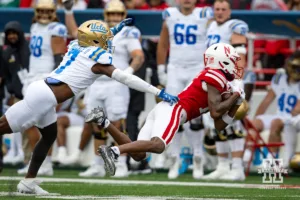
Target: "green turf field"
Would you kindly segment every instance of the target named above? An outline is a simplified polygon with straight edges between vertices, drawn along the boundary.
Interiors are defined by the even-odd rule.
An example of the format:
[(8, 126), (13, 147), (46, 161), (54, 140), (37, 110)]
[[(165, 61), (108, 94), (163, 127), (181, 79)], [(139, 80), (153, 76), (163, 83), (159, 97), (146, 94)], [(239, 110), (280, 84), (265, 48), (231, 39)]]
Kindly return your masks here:
[[(23, 176), (17, 176), (16, 169), (5, 169), (0, 176), (0, 199), (78, 199), (129, 199), (134, 200), (138, 199), (145, 200), (156, 200), (191, 199), (273, 199), (285, 200), (290, 199), (300, 199), (300, 178), (292, 175), (284, 178), (284, 185), (272, 185), (272, 187), (268, 184), (262, 184), (262, 180), (261, 176), (249, 176), (245, 182), (229, 182), (215, 181), (211, 182), (205, 181), (196, 181), (192, 178), (190, 173), (183, 175), (176, 180), (167, 180), (167, 173), (157, 173), (149, 175), (133, 175), (126, 179), (115, 179), (107, 177), (103, 178), (96, 178), (84, 179), (77, 176), (79, 170), (55, 170), (55, 176), (46, 178), (41, 185), (44, 189), (51, 193), (51, 196), (21, 196), (15, 193), (18, 180)], [(298, 187), (298, 189), (289, 189), (293, 185)], [(14, 180), (9, 180), (11, 178)]]

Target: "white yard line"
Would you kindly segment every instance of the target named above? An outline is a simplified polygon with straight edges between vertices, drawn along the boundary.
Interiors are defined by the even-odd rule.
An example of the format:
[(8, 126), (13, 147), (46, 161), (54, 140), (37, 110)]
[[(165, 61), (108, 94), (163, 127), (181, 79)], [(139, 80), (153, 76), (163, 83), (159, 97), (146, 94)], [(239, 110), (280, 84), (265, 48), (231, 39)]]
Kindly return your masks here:
[[(95, 184), (128, 185), (156, 185), (177, 186), (201, 186), (216, 187), (237, 188), (247, 188), (268, 189), (276, 189), (291, 188), (300, 189), (300, 185), (295, 186), (289, 185), (285, 185), (263, 184), (254, 184), (232, 183), (222, 183), (200, 182), (186, 182), (164, 181), (150, 181), (128, 180), (117, 180), (95, 179), (87, 179), (65, 178), (52, 178), (45, 177), (41, 178), (37, 178), (45, 182), (54, 182), (58, 183), (62, 182), (69, 183), (90, 183)], [(0, 180), (21, 180), (24, 178), (22, 177), (13, 177), (1, 176)]]

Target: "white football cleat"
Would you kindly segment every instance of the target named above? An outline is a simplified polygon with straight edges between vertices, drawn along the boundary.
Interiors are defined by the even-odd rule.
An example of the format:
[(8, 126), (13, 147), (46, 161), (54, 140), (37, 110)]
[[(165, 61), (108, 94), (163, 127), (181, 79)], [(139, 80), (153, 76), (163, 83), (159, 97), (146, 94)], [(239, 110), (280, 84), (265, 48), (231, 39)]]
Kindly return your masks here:
[(12, 164), (13, 162), (14, 156), (11, 154), (10, 153), (6, 154), (3, 158), (3, 164)]
[(116, 171), (114, 176), (111, 177), (120, 178), (128, 177), (129, 173), (128, 168), (126, 163), (118, 162), (116, 162)]
[(242, 168), (236, 168), (238, 169), (234, 169), (230, 170), (230, 171), (219, 178), (221, 180), (236, 181), (244, 181), (246, 177), (245, 176), (244, 169)]
[(204, 171), (203, 168), (203, 164), (201, 159), (202, 158), (198, 156), (194, 156), (193, 159), (193, 178), (196, 179), (201, 179), (201, 177), (202, 177), (204, 173), (202, 172)]
[(67, 158), (67, 151), (66, 147), (63, 146), (58, 148), (58, 152), (57, 159), (59, 163), (63, 163), (66, 158)]
[(14, 165), (21, 163), (24, 163), (24, 154), (18, 154), (17, 156), (13, 157), (12, 162), (13, 166)]
[(106, 173), (105, 172), (104, 167), (102, 165), (92, 164), (86, 171), (82, 172), (79, 173), (79, 176), (82, 177), (104, 177)]
[(38, 172), (38, 175), (45, 176), (52, 176), (54, 175), (53, 166), (52, 168), (52, 164), (51, 162), (47, 162), (46, 159), (41, 166)]
[(18, 175), (23, 175), (27, 174), (29, 167), (29, 162), (27, 165), (22, 168), (18, 170), (17, 171)]
[(82, 153), (81, 152), (79, 149), (77, 150), (72, 154), (68, 157), (61, 160), (60, 161), (61, 164), (66, 165), (74, 165), (79, 163), (81, 158)]
[(230, 167), (229, 163), (221, 163), (220, 165), (220, 162), (217, 166), (216, 170), (207, 175), (203, 176), (202, 179), (207, 180), (216, 180), (220, 179), (220, 177), (225, 175), (226, 174), (230, 172)]
[(17, 191), (21, 193), (32, 194), (42, 195), (46, 195), (49, 194), (48, 192), (44, 190), (40, 187), (39, 186), (42, 181), (29, 178), (31, 179), (27, 179), (21, 180), (17, 186)]
[(168, 178), (170, 179), (174, 179), (178, 178), (179, 174), (180, 160), (180, 159), (176, 157), (172, 157), (171, 160), (172, 165), (171, 166), (168, 173)]

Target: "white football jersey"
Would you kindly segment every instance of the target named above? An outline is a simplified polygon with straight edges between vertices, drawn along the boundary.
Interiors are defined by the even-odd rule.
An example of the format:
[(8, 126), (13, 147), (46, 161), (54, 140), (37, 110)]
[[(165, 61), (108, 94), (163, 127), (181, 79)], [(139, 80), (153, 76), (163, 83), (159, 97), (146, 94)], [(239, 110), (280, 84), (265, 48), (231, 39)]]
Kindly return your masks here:
[(51, 44), (51, 40), (52, 36), (56, 36), (60, 37), (67, 38), (67, 31), (66, 26), (60, 23), (56, 22), (53, 22), (46, 25), (40, 24), (41, 23), (36, 23), (32, 24), (30, 32), (31, 36), (30, 43), (30, 49), (31, 51), (29, 69), (29, 73), (33, 74), (44, 73), (49, 73), (54, 69), (55, 65)]
[[(123, 70), (129, 67), (129, 63), (131, 59), (131, 52), (135, 50), (142, 50), (141, 44), (139, 39), (141, 35), (140, 31), (135, 27), (133, 27), (125, 26), (119, 33), (115, 35), (112, 42), (115, 49), (113, 54), (114, 58), (112, 64), (115, 67), (119, 69)], [(104, 80), (115, 81), (106, 76), (103, 76), (96, 80), (98, 81)]]
[(60, 65), (51, 73), (49, 77), (59, 80), (69, 85), (75, 96), (80, 93), (79, 92), (85, 89), (93, 83), (100, 75), (98, 74), (94, 74), (91, 69), (96, 63), (112, 65), (112, 55), (107, 51), (99, 47), (82, 47), (78, 45), (78, 40), (73, 40), (68, 47), (68, 51), (65, 55)]
[(292, 84), (288, 84), (288, 77), (286, 74), (278, 73), (273, 76), (272, 80), (271, 85), (272, 90), (274, 91), (276, 95), (277, 107), (277, 114), (283, 115), (290, 116), (291, 111), (293, 110), (298, 100), (300, 100), (300, 82)]
[(173, 7), (171, 8), (167, 8), (163, 13), (163, 21), (164, 19), (168, 28), (169, 36), (170, 50), (169, 63), (175, 66), (184, 67), (189, 67), (197, 65), (204, 65), (203, 60), (203, 55), (206, 49), (205, 43), (207, 26), (208, 22), (213, 16), (213, 10), (209, 7), (199, 8), (195, 8), (190, 15), (183, 15), (177, 7)]
[(211, 22), (208, 28), (206, 36), (206, 46), (207, 48), (212, 45), (218, 43), (224, 43), (231, 44), (231, 38), (233, 33), (244, 35), (249, 31), (248, 25), (243, 21), (235, 19), (231, 19), (219, 25), (216, 21)]

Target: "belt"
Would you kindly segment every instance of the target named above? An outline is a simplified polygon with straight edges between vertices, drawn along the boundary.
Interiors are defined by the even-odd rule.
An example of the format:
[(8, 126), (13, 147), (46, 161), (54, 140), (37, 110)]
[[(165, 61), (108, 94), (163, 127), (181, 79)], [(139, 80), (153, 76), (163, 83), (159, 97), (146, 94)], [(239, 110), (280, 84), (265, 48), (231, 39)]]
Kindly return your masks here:
[(66, 83), (62, 82), (59, 80), (49, 77), (48, 76), (45, 80), (45, 83), (48, 85), (52, 85), (56, 86), (61, 85)]

